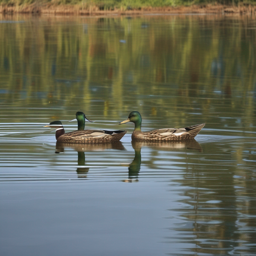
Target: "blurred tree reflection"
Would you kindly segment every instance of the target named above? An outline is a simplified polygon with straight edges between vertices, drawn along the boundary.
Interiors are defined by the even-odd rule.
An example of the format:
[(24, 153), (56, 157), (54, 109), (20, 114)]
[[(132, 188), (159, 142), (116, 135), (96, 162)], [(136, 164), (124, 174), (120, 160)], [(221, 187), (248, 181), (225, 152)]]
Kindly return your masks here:
[[(247, 128), (255, 125), (254, 113), (255, 77), (255, 50), (256, 35), (251, 30), (254, 20), (247, 18), (217, 18), (213, 16), (164, 16), (128, 19), (124, 17), (118, 18), (98, 18), (83, 19), (84, 24), (78, 19), (63, 18), (59, 20), (51, 19), (26, 20), (21, 23), (1, 23), (0, 45), (2, 50), (0, 54), (1, 88), (0, 101), (18, 106), (31, 105), (37, 104), (38, 107), (66, 107), (70, 110), (75, 103), (80, 105), (83, 109), (105, 117), (119, 118), (121, 113), (130, 111), (135, 108), (148, 117), (154, 113), (167, 118), (166, 123), (175, 126), (182, 126), (190, 123), (189, 118), (195, 120), (195, 116), (189, 116), (185, 113), (192, 112), (202, 115), (200, 121), (204, 121), (216, 128), (220, 122), (220, 117), (232, 118), (228, 126), (241, 126), (242, 122)], [(95, 101), (99, 102), (95, 109)]]

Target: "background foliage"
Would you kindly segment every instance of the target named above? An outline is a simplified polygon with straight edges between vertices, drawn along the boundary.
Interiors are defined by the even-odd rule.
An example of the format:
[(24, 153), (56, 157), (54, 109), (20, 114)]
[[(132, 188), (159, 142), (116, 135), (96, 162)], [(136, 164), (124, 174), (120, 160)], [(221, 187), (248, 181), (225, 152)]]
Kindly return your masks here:
[[(255, 45), (256, 39), (255, 28), (255, 20), (244, 17), (243, 19), (222, 17), (216, 19), (211, 16), (158, 16), (139, 18), (88, 18), (82, 17), (44, 18), (14, 23), (1, 23), (0, 46), (2, 50), (0, 54), (1, 88), (0, 101), (4, 104), (12, 103), (16, 108), (20, 106), (35, 107), (39, 104), (48, 108), (59, 106), (63, 117), (71, 116), (79, 109), (73, 105), (79, 103), (80, 109), (92, 114), (119, 119), (119, 113), (127, 113), (135, 108), (147, 116), (156, 115), (161, 116), (165, 126), (182, 126), (190, 123), (205, 122), (211, 127), (227, 122), (227, 115), (231, 126), (254, 127), (256, 123), (254, 116), (256, 84), (256, 56)], [(187, 115), (191, 111), (199, 115)]]
[(101, 9), (111, 9), (115, 8), (132, 9), (138, 9), (142, 7), (166, 7), (183, 5), (204, 4), (225, 4), (229, 5), (248, 4), (248, 3), (252, 4), (256, 3), (256, 0), (0, 0), (0, 4), (6, 5), (16, 5), (31, 4), (35, 3), (38, 4), (42, 4), (67, 5), (81, 5), (84, 7), (95, 6)]

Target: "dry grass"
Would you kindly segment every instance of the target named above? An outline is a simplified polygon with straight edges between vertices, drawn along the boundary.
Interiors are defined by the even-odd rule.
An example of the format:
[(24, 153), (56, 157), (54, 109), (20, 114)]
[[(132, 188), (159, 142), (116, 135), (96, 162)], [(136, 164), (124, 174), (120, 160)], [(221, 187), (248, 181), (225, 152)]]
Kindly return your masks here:
[(135, 15), (155, 13), (165, 14), (196, 13), (219, 14), (234, 14), (245, 15), (249, 14), (252, 15), (256, 14), (256, 6), (252, 5), (241, 5), (235, 6), (215, 4), (198, 5), (184, 6), (178, 6), (154, 7), (148, 6), (136, 8), (121, 8), (103, 9), (97, 5), (91, 5), (87, 6), (80, 4), (70, 5), (72, 4), (66, 4), (44, 3), (37, 3), (35, 2), (31, 4), (25, 4), (17, 5), (11, 4), (2, 4), (0, 7), (0, 13), (7, 14), (24, 13), (40, 15), (41, 14), (52, 14), (75, 15)]

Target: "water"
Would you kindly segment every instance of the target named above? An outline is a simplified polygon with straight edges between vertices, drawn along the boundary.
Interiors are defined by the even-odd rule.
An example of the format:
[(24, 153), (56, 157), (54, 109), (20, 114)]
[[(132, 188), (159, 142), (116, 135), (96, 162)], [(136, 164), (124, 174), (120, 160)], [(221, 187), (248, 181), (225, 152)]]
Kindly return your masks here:
[[(0, 150), (1, 229), (0, 250), (1, 255), (192, 255), (254, 255), (256, 251), (256, 207), (255, 190), (256, 174), (255, 170), (256, 154), (255, 138), (256, 132), (255, 106), (256, 84), (255, 19), (249, 17), (189, 16), (163, 16), (91, 18), (83, 17), (55, 17), (1, 16), (0, 33)], [(73, 147), (56, 145), (54, 132), (42, 127), (54, 120), (61, 120), (67, 131), (76, 130), (76, 125), (69, 122), (79, 109), (95, 122), (86, 126), (92, 129), (127, 129), (127, 133), (120, 143), (115, 145), (77, 145)], [(118, 122), (124, 120), (132, 110), (140, 111), (143, 118), (143, 130), (168, 127), (180, 127), (205, 122), (206, 126), (197, 137), (196, 141), (164, 144), (131, 143), (132, 123), (119, 127)]]

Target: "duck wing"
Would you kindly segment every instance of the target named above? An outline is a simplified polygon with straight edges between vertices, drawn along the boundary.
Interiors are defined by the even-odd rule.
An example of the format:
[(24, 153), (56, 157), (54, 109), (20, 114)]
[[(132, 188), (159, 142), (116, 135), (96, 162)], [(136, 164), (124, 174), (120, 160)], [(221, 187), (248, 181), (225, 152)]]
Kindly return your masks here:
[(73, 143), (100, 143), (107, 142), (118, 141), (123, 137), (126, 132), (124, 131), (115, 131), (95, 130), (85, 130), (83, 131), (76, 131), (64, 134), (63, 135), (59, 137), (58, 142)]
[(147, 139), (166, 140), (173, 140), (190, 139), (194, 138), (205, 125), (206, 124), (197, 124), (199, 125), (195, 125), (183, 128), (169, 128), (157, 129), (146, 132), (143, 132), (144, 138), (145, 139), (149, 138)]

